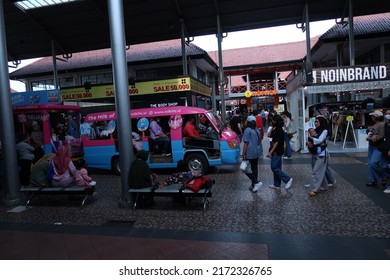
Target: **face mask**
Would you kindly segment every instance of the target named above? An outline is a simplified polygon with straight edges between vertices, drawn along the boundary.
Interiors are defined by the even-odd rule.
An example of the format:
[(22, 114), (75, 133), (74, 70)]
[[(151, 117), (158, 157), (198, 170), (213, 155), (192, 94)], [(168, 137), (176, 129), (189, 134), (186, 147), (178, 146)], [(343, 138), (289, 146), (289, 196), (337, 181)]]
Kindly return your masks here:
[(386, 121), (390, 121), (390, 115), (385, 115), (385, 117)]

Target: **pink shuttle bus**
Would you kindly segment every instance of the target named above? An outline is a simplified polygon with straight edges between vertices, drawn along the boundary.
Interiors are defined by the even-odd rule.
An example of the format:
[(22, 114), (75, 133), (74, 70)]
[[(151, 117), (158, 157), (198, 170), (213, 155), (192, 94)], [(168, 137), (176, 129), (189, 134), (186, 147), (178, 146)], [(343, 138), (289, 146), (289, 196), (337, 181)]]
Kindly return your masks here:
[[(240, 160), (240, 149), (239, 140), (235, 132), (222, 123), (219, 118), (211, 111), (195, 107), (176, 106), (172, 107), (131, 109), (131, 120), (133, 135), (133, 139), (129, 139), (136, 150), (142, 149), (151, 152), (147, 162), (151, 168), (176, 168), (178, 160), (185, 160), (191, 170), (200, 170), (205, 173), (209, 166), (215, 166), (223, 164), (237, 164)], [(113, 170), (116, 174), (120, 174), (118, 145), (117, 140), (117, 132), (116, 111), (89, 114), (84, 117), (84, 121), (81, 125), (81, 129), (84, 151), (84, 157), (88, 166), (96, 168)], [(184, 133), (186, 124), (191, 118), (200, 136), (198, 137), (189, 137)], [(157, 123), (167, 138), (162, 141), (157, 141), (152, 129)], [(164, 146), (165, 141), (170, 142)]]

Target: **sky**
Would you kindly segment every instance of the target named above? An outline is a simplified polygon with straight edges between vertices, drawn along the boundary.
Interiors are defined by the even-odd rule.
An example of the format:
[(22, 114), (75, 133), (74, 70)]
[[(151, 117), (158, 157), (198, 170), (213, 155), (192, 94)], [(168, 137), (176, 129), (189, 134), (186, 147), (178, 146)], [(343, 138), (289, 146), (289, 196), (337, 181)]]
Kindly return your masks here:
[[(292, 42), (303, 41), (306, 39), (306, 33), (303, 32), (294, 25), (286, 25), (286, 26), (258, 29), (228, 33), (227, 37), (223, 38), (222, 45), (222, 50), (229, 49), (249, 47), (264, 45), (268, 45)], [(201, 36), (195, 37), (192, 43), (200, 47), (206, 51), (214, 51), (218, 50), (218, 45), (216, 35), (208, 35), (206, 36)], [(310, 23), (310, 37), (313, 37), (321, 35), (331, 28), (335, 24), (335, 20), (327, 20)], [(25, 91), (25, 85), (22, 83), (14, 81), (10, 81), (11, 88), (18, 91)], [(31, 59), (27, 60), (23, 60), (17, 69), (13, 68), (9, 68), (10, 73), (37, 60), (35, 59)]]
[[(292, 42), (303, 41), (306, 39), (306, 33), (299, 29), (294, 25), (287, 25), (285, 26), (275, 27), (228, 33), (227, 37), (223, 38), (222, 45), (222, 50), (257, 46), (264, 45), (268, 45)], [(208, 35), (206, 36), (202, 36), (196, 37), (192, 43), (200, 47), (206, 51), (218, 51), (218, 43), (215, 35)], [(310, 23), (310, 37), (321, 35), (331, 28), (335, 24), (335, 20), (327, 20)]]
[[(26, 88), (24, 84), (20, 82), (10, 80), (10, 85), (11, 89), (13, 89), (17, 91), (26, 91)], [(23, 67), (36, 61), (38, 59), (28, 59), (26, 60), (22, 60), (21, 63), (17, 68), (9, 67), (9, 73), (11, 73), (22, 68)], [(8, 65), (12, 65), (13, 64), (9, 62)]]

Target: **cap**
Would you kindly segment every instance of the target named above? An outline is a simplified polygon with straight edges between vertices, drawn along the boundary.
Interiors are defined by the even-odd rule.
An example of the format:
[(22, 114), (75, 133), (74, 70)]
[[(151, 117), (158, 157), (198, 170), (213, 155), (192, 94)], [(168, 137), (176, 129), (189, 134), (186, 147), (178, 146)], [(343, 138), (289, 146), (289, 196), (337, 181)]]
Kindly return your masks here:
[(256, 120), (255, 116), (251, 115), (247, 117), (247, 121), (249, 122), (253, 121), (257, 121)]
[(32, 123), (33, 127), (34, 125), (38, 125), (38, 122), (37, 121), (33, 121)]
[(371, 112), (369, 115), (377, 117), (383, 117), (383, 113), (380, 111), (373, 111), (375, 112)]

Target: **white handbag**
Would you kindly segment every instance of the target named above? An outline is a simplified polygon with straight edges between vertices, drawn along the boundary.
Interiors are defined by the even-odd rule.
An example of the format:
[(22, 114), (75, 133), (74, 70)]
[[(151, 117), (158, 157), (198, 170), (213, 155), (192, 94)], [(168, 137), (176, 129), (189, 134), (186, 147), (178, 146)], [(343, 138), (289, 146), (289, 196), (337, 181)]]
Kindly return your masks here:
[(248, 160), (243, 160), (240, 165), (240, 170), (244, 172), (245, 173), (252, 173), (251, 166)]

